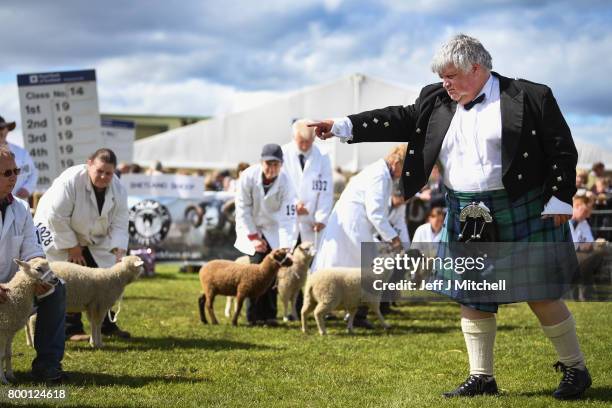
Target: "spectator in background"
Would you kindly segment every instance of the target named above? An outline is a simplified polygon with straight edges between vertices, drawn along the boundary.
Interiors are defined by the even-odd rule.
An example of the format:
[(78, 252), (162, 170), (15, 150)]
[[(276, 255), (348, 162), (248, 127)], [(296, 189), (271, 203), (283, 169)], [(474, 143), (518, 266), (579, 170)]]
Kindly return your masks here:
[(438, 163), (432, 167), (432, 172), (429, 178), (427, 185), (418, 193), (415, 196), (425, 202), (426, 206), (427, 212), (435, 207), (445, 207), (445, 189)]
[(413, 197), (409, 199), (406, 208), (406, 214), (409, 230), (415, 232), (418, 227), (427, 221), (427, 216), (432, 208), (437, 207), (443, 207), (446, 205), (445, 198), (446, 190), (444, 186), (440, 169), (438, 164), (434, 164), (431, 174), (426, 185)]
[(582, 169), (578, 169), (576, 173), (576, 189), (579, 190), (586, 190), (589, 177), (589, 174), (587, 170)]
[(413, 242), (430, 242), (435, 243), (440, 242), (442, 232), (442, 228), (444, 220), (444, 210), (440, 207), (435, 207), (430, 210), (428, 217), (428, 222), (422, 225), (417, 228), (413, 237)]
[(129, 173), (136, 174), (142, 174), (143, 172), (142, 167), (139, 165), (135, 163), (134, 163), (130, 165), (130, 169)]
[(154, 175), (152, 176), (160, 175), (164, 174), (163, 170), (163, 166), (161, 162), (159, 161), (155, 161), (153, 165), (149, 168), (146, 170), (145, 174), (148, 175)]
[(604, 252), (596, 247), (591, 228), (587, 219), (590, 217), (593, 203), (586, 195), (576, 195), (573, 199), (573, 214), (569, 224), (572, 236), (576, 249), (580, 272), (579, 284), (577, 290), (576, 297), (582, 301), (592, 299), (593, 291), (593, 279), (599, 272), (603, 264), (604, 256)]
[(27, 201), (30, 196), (34, 191), (36, 187), (38, 178), (38, 171), (28, 151), (21, 147), (7, 142), (8, 133), (16, 128), (16, 122), (6, 122), (4, 118), (0, 116), (0, 146), (7, 146), (11, 152), (15, 155), (14, 159), (18, 168), (20, 169), (20, 173), (18, 177), (12, 194), (17, 197)]
[(120, 163), (119, 163), (116, 170), (116, 175), (117, 173), (118, 177), (121, 177), (121, 175), (129, 174), (131, 170), (131, 166), (127, 163), (126, 162), (122, 162)]
[(610, 183), (608, 178), (604, 177), (598, 177), (597, 179), (596, 177), (592, 190), (595, 195), (603, 194), (605, 195), (610, 192)]
[(604, 177), (605, 175), (605, 166), (603, 162), (598, 162), (594, 164), (593, 163), (592, 169), (589, 175), (588, 184), (587, 182), (587, 187), (590, 191), (593, 187), (597, 178)]
[(236, 177), (231, 179), (228, 183), (226, 187), (225, 191), (232, 192), (237, 192), (238, 188), (238, 180), (242, 172), (248, 168), (249, 164), (244, 162), (240, 162), (237, 166), (236, 171)]

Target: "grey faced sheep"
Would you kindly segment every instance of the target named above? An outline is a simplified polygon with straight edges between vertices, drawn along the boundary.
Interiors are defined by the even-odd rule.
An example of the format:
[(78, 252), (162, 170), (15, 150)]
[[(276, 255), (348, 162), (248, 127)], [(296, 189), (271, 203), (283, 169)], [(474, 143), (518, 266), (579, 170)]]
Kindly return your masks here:
[(26, 323), (33, 309), (34, 291), (36, 284), (41, 282), (51, 274), (48, 262), (43, 258), (33, 258), (27, 262), (16, 260), (14, 261), (19, 265), (19, 269), (11, 281), (5, 286), (8, 290), (8, 301), (4, 303), (0, 304), (0, 382), (4, 384), (8, 384), (8, 380), (14, 381), (15, 379), (12, 368), (12, 342), (15, 335)]
[[(295, 248), (292, 255), (293, 265), (289, 267), (285, 267), (281, 268), (278, 274), (278, 294), (284, 308), (284, 321), (297, 320), (298, 316), (296, 308), (296, 302), (299, 292), (304, 286), (308, 274), (308, 270), (315, 254), (315, 249), (313, 244), (309, 242), (304, 242)], [(289, 302), (291, 302), (291, 310), (289, 313)]]
[(276, 249), (266, 256), (260, 264), (241, 264), (236, 262), (224, 260), (215, 260), (207, 263), (200, 270), (199, 274), (203, 295), (198, 299), (200, 316), (201, 321), (205, 324), (207, 323), (204, 306), (213, 324), (218, 324), (213, 308), (214, 297), (217, 295), (236, 296), (237, 307), (232, 320), (232, 325), (236, 326), (239, 315), (244, 301), (247, 297), (255, 299), (264, 293), (275, 281), (279, 269), (283, 266), (291, 266), (292, 262), (288, 249)]
[(55, 275), (65, 280), (66, 294), (66, 313), (86, 311), (91, 327), (90, 343), (92, 347), (98, 348), (103, 346), (101, 331), (101, 325), (104, 317), (122, 294), (126, 285), (134, 281), (143, 271), (144, 262), (137, 256), (124, 256), (121, 261), (109, 268), (91, 268), (68, 262), (53, 262), (49, 264)]
[(338, 308), (343, 308), (349, 315), (347, 329), (349, 333), (353, 331), (353, 322), (358, 306), (365, 304), (374, 312), (385, 329), (391, 328), (385, 321), (380, 311), (380, 300), (368, 299), (362, 302), (361, 273), (360, 268), (341, 268), (337, 267), (320, 270), (308, 277), (304, 294), (304, 302), (301, 313), (302, 332), (307, 333), (307, 325), (306, 321), (308, 314), (313, 312), (321, 336), (326, 334), (325, 315)]

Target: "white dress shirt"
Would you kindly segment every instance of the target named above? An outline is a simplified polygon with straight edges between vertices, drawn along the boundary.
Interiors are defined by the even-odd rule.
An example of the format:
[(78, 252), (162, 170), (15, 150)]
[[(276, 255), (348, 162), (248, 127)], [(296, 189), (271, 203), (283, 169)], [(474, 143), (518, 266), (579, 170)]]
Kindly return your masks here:
[(463, 192), (479, 192), (499, 190), (504, 188), (502, 181), (501, 144), (501, 132), (502, 128), (501, 119), (499, 81), (495, 76), (491, 75), (477, 96), (485, 95), (484, 101), (474, 106), (468, 111), (462, 105), (458, 105), (440, 150), (439, 158), (443, 167), (443, 179), (446, 186), (452, 190)]

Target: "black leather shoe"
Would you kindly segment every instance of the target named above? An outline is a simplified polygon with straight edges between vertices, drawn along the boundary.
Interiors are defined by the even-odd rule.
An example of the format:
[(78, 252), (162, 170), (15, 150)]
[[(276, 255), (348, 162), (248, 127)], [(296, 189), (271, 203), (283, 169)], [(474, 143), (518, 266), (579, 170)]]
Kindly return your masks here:
[(61, 370), (50, 370), (45, 372), (32, 372), (33, 381), (38, 383), (42, 383), (48, 386), (52, 386), (59, 385), (66, 383), (69, 379), (68, 375), (65, 371)]
[(355, 319), (353, 322), (353, 327), (366, 328), (364, 329), (372, 330), (374, 329), (374, 325), (367, 319)]
[(118, 326), (114, 326), (113, 328), (103, 329), (101, 331), (102, 334), (106, 336), (122, 338), (123, 339), (128, 339), (132, 336), (131, 335), (128, 331), (121, 330)]
[(563, 371), (563, 376), (559, 385), (556, 390), (552, 394), (554, 398), (562, 400), (575, 399), (582, 397), (586, 389), (590, 387), (592, 383), (591, 377), (587, 369), (582, 370), (572, 367), (570, 367), (558, 361), (553, 366), (556, 371)]
[(481, 395), (498, 395), (499, 393), (497, 385), (494, 377), (485, 375), (470, 375), (465, 381), (454, 390), (443, 394), (443, 396), (447, 398), (456, 397), (471, 397)]

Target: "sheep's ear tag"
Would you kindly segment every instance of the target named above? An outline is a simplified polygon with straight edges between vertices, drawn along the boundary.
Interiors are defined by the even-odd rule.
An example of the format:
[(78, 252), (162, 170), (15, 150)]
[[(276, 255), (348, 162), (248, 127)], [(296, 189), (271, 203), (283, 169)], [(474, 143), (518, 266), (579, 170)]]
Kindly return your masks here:
[(141, 267), (140, 266), (144, 265), (144, 261), (140, 260), (139, 260), (135, 262), (134, 261), (134, 265), (137, 267)]

